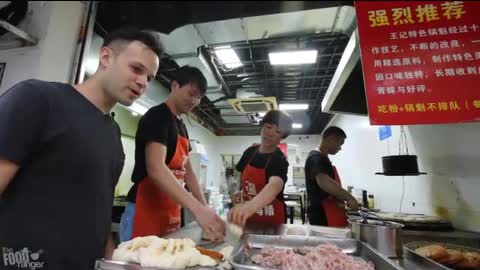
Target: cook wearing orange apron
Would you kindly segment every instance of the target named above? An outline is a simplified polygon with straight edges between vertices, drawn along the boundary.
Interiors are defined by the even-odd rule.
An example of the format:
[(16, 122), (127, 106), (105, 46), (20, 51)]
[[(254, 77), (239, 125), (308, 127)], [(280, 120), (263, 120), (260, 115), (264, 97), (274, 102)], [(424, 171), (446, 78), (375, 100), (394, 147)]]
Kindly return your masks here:
[[(241, 175), (241, 186), (244, 202), (253, 199), (268, 183), (266, 168), (268, 168), (272, 154), (268, 158), (265, 164), (264, 168), (257, 168), (252, 166), (251, 162), (254, 158), (258, 150), (257, 148), (247, 163)], [(259, 210), (247, 220), (247, 224), (278, 225), (286, 223), (286, 209), (284, 201), (280, 200), (277, 196), (271, 204)]]
[[(348, 226), (347, 217), (344, 209), (338, 206), (338, 202), (332, 195), (321, 201), (321, 207), (323, 208), (326, 218), (329, 227), (344, 227)], [(337, 170), (335, 166), (332, 166), (334, 173), (334, 179), (341, 187), (341, 181)]]
[[(136, 206), (133, 224), (132, 238), (140, 236), (155, 235), (160, 237), (176, 231), (180, 229), (181, 219), (181, 206), (167, 195), (160, 190), (153, 180), (147, 177), (139, 183), (136, 199)], [(173, 173), (179, 182), (183, 184), (185, 172), (185, 165), (188, 159), (189, 147), (189, 142), (188, 138), (177, 135), (177, 142), (174, 156), (167, 166)]]

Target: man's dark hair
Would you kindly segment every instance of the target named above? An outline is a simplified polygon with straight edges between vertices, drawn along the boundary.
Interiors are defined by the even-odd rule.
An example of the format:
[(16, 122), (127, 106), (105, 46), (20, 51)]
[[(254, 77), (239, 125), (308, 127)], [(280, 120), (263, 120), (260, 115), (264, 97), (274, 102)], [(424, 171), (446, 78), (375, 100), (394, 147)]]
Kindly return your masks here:
[(334, 136), (338, 138), (347, 138), (347, 136), (345, 132), (340, 128), (336, 126), (331, 126), (329, 127), (323, 131), (322, 136), (322, 138), (326, 138), (330, 136)]
[(207, 81), (205, 77), (201, 71), (197, 68), (186, 65), (187, 66), (183, 66), (176, 70), (173, 78), (171, 82), (176, 81), (180, 86), (181, 87), (187, 84), (192, 83), (196, 85), (201, 93), (202, 97), (205, 94), (207, 86)]
[(154, 52), (160, 59), (164, 52), (163, 46), (159, 40), (151, 33), (146, 31), (142, 31), (136, 28), (131, 26), (120, 28), (110, 33), (105, 37), (103, 45), (104, 46), (112, 47), (112, 49), (124, 49), (129, 43), (134, 41), (138, 41), (142, 43)]
[(290, 116), (283, 112), (278, 110), (269, 110), (263, 118), (261, 122), (261, 126), (268, 123), (277, 125), (282, 131), (282, 139), (284, 139), (290, 135), (292, 128), (292, 124), (293, 122)]

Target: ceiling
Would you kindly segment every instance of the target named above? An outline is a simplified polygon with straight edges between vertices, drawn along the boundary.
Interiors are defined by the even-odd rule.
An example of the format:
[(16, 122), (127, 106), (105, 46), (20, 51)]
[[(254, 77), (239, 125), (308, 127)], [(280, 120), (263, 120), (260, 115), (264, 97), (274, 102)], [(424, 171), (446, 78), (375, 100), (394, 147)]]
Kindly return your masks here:
[[(179, 2), (99, 2), (95, 31), (102, 36), (115, 28), (127, 24), (132, 24), (144, 29), (154, 30), (166, 48), (167, 56), (163, 61), (156, 78), (167, 87), (173, 70), (179, 66), (186, 65), (196, 66), (205, 74), (208, 84), (206, 96), (193, 112), (200, 123), (218, 135), (258, 135), (260, 130), (258, 122), (262, 118), (256, 113), (240, 113), (234, 110), (227, 100), (232, 98), (259, 97), (276, 97), (277, 104), (288, 103), (309, 103), (308, 111), (288, 111), (294, 121), (303, 125), (301, 129), (293, 130), (296, 134), (320, 134), (333, 115), (321, 112), (321, 104), (347, 44), (356, 26), (354, 12), (351, 2), (341, 1), (292, 1), (220, 2), (214, 1), (192, 2)], [(267, 53), (287, 49), (314, 49), (318, 51), (316, 63), (304, 65), (272, 66)], [(237, 53), (242, 65), (233, 69), (228, 69), (215, 57), (214, 48), (228, 45)]]

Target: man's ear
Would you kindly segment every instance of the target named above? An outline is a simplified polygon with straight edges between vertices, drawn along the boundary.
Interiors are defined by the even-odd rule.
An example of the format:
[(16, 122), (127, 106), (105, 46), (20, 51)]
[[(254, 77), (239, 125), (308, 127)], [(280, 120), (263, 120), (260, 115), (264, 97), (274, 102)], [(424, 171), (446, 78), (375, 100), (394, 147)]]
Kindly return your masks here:
[(179, 83), (175, 80), (173, 80), (171, 86), (171, 92), (173, 92), (173, 91), (178, 89), (180, 87)]
[(100, 49), (99, 56), (99, 68), (104, 68), (108, 67), (111, 63), (114, 56), (114, 53), (112, 49), (108, 47), (105, 46)]

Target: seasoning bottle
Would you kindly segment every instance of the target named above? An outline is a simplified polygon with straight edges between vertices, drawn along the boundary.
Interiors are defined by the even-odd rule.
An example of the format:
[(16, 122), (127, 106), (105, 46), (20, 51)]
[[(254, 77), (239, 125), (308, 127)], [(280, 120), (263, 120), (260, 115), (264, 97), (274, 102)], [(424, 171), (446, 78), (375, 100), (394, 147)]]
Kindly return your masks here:
[(367, 190), (362, 190), (362, 203), (363, 207), (364, 207), (368, 208), (369, 206), (368, 198), (367, 194)]
[(374, 209), (375, 207), (375, 203), (374, 196), (373, 194), (369, 194), (368, 197), (368, 208), (370, 209)]

